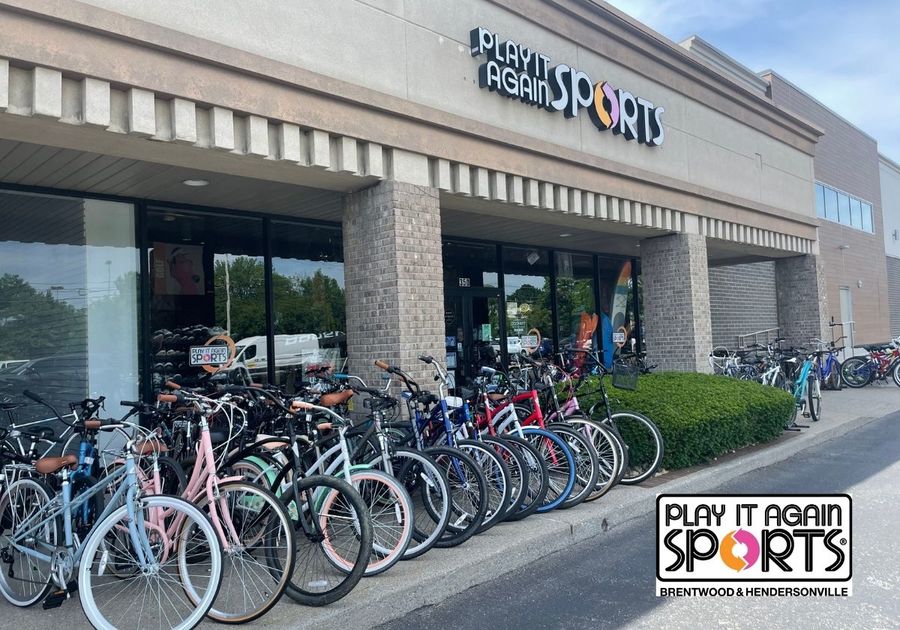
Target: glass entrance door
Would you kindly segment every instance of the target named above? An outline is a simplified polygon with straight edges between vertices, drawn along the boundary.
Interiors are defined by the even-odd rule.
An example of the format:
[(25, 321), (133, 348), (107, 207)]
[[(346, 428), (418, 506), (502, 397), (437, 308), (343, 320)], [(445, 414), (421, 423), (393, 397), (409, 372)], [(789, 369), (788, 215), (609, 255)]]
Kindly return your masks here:
[(493, 365), (500, 352), (500, 332), (499, 328), (500, 300), (496, 293), (469, 292), (446, 295), (445, 303), (446, 364), (456, 386), (466, 385), (475, 376), (483, 365)]

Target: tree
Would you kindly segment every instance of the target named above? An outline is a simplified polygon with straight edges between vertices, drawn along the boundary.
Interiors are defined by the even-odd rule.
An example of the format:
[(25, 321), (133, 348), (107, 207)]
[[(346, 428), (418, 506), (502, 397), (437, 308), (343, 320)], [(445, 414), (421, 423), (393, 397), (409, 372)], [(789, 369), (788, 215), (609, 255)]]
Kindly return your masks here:
[(56, 354), (85, 351), (87, 334), (85, 311), (53, 297), (51, 289), (41, 293), (16, 274), (3, 274), (0, 278), (0, 359), (33, 359)]

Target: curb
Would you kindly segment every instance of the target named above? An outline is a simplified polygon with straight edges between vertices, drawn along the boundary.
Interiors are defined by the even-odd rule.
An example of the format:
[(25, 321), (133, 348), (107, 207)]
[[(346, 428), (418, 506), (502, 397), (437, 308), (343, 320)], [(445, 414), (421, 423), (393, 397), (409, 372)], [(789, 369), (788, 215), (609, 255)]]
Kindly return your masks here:
[(619, 487), (595, 503), (582, 505), (570, 510), (529, 518), (519, 523), (501, 524), (454, 549), (434, 549), (421, 558), (399, 563), (384, 577), (364, 579), (350, 596), (328, 607), (310, 608), (297, 606), (287, 598), (265, 617), (264, 626), (275, 628), (316, 628), (331, 624), (347, 627), (370, 628), (399, 618), (421, 607), (437, 604), (472, 587), (496, 578), (558, 551), (600, 536), (654, 510), (658, 493), (702, 493), (746, 473), (778, 463), (800, 452), (846, 434), (881, 418), (866, 416), (854, 418), (819, 431), (802, 434), (796, 438), (672, 480), (651, 488)]

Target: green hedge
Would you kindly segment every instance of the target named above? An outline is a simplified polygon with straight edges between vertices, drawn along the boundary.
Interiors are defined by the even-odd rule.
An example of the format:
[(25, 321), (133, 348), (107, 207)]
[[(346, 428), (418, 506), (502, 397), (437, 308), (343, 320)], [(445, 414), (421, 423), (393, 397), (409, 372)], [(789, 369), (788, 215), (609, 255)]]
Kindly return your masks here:
[[(655, 373), (640, 376), (636, 392), (611, 387), (608, 378), (604, 379), (614, 411), (627, 410), (640, 412), (652, 419), (660, 429), (665, 441), (665, 454), (662, 467), (669, 470), (687, 467), (707, 462), (726, 452), (753, 444), (771, 441), (781, 434), (794, 413), (793, 397), (779, 389), (725, 377), (690, 373)], [(578, 400), (583, 409), (587, 409), (600, 398), (598, 394), (582, 396)], [(589, 378), (580, 391), (589, 392), (597, 389)], [(635, 446), (630, 444), (630, 451), (634, 452)]]

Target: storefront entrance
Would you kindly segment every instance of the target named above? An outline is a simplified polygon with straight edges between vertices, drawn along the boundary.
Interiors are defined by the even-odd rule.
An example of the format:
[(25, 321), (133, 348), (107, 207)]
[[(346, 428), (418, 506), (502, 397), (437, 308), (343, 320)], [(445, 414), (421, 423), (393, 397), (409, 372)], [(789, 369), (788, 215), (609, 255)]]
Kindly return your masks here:
[(448, 292), (445, 296), (446, 365), (456, 385), (466, 385), (477, 375), (481, 366), (494, 364), (495, 360), (500, 354), (500, 292), (495, 289), (471, 289)]

